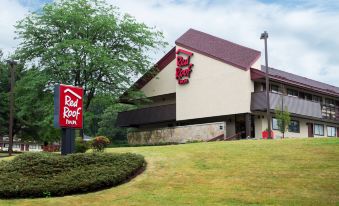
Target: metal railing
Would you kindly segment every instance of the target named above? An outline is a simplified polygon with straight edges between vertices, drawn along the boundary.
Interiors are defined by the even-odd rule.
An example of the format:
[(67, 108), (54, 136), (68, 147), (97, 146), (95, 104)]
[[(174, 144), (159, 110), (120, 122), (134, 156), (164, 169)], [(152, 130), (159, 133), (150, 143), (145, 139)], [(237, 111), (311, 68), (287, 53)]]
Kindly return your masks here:
[(334, 120), (338, 120), (339, 122), (339, 108), (338, 106), (322, 104), (321, 106), (322, 118), (327, 119)]
[[(322, 118), (322, 113), (321, 106), (319, 102), (315, 102), (298, 98), (298, 97), (289, 96), (271, 92), (270, 95), (270, 110), (274, 111), (277, 108), (281, 108), (283, 104), (283, 108), (287, 107), (289, 112), (293, 114), (295, 114), (312, 117), (321, 118)], [(254, 92), (251, 96), (251, 110), (254, 111), (265, 111), (266, 109), (266, 96), (265, 92)]]

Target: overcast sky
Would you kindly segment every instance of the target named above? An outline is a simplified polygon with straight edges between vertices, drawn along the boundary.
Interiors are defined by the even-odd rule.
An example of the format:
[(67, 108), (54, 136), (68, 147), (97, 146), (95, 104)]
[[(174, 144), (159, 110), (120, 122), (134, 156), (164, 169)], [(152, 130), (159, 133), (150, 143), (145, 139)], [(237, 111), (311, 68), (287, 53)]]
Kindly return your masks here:
[[(268, 46), (269, 54), (269, 66), (334, 85), (339, 87), (339, 0), (287, 0), (283, 1), (265, 0), (148, 0), (106, 0), (112, 4), (118, 6), (123, 13), (128, 13), (137, 19), (164, 32), (166, 40), (169, 44), (168, 50), (174, 45), (174, 41), (182, 34), (190, 28), (196, 29), (260, 51), (263, 57), (264, 42), (258, 38), (265, 29), (269, 34)], [(23, 19), (28, 12), (37, 10), (45, 3), (52, 0), (1, 0), (0, 9), (0, 48), (7, 54), (13, 52), (19, 41), (14, 40), (15, 35), (13, 26), (17, 20)], [(164, 54), (160, 52), (156, 57), (160, 57)], [(263, 64), (265, 58), (261, 58)]]

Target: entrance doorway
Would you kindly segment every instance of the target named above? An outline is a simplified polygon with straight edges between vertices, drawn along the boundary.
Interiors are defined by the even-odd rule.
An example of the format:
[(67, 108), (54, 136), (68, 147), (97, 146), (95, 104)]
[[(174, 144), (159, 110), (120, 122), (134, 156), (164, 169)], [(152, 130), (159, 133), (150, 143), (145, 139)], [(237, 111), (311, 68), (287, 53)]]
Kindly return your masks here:
[(238, 134), (241, 139), (245, 139), (246, 137), (246, 123), (249, 124), (249, 135), (250, 137), (254, 137), (255, 133), (254, 126), (254, 116), (249, 114), (250, 115), (246, 117), (246, 114), (237, 114), (239, 115), (235, 115), (235, 133)]
[(314, 132), (313, 127), (313, 123), (307, 123), (308, 127), (308, 137), (314, 137), (314, 135), (313, 130)]

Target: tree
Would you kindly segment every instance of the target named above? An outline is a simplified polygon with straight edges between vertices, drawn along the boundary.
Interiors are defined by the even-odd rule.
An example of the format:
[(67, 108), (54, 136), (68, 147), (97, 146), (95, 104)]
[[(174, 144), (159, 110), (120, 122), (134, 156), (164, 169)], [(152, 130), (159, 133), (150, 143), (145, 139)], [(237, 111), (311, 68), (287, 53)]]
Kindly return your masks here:
[(8, 67), (3, 57), (3, 53), (0, 49), (0, 136), (7, 135), (8, 135), (8, 114), (9, 112), (8, 108), (9, 102), (8, 102), (9, 82), (9, 72)]
[[(23, 69), (22, 65), (18, 64), (16, 68), (16, 80), (14, 94), (14, 115), (13, 136), (27, 140), (34, 140), (50, 142), (56, 140), (59, 132), (53, 128), (53, 114), (49, 111), (53, 111), (53, 95), (51, 91), (46, 88), (48, 77), (44, 72), (41, 72), (35, 68), (25, 71)], [(9, 93), (10, 89), (9, 76), (9, 67), (0, 51), (0, 136), (8, 135), (9, 120)]]
[(288, 113), (288, 108), (286, 107), (282, 111), (278, 106), (275, 110), (275, 117), (276, 117), (279, 130), (283, 135), (282, 139), (283, 138), (284, 138), (285, 133), (287, 130), (289, 123), (290, 125), (291, 119), (289, 111)]
[(127, 130), (126, 128), (122, 128), (116, 127), (116, 123), (118, 112), (126, 110), (135, 108), (136, 106), (129, 105), (123, 104), (115, 104), (107, 108), (101, 116), (101, 121), (99, 122), (99, 126), (98, 135), (101, 135), (106, 136), (110, 138), (111, 142), (113, 142), (117, 140), (125, 140), (127, 137)]
[(121, 16), (117, 8), (109, 5), (104, 0), (61, 0), (50, 4), (46, 4), (40, 12), (32, 13), (16, 25), (18, 37), (22, 41), (16, 53), (20, 62), (25, 63), (25, 69), (37, 68), (49, 75), (48, 85), (59, 83), (69, 84), (84, 87), (85, 103), (84, 110), (87, 111), (93, 98), (97, 95), (110, 95), (116, 98), (129, 88), (137, 76), (143, 74), (151, 67), (151, 63), (148, 57), (150, 50), (156, 48), (165, 46), (162, 33), (142, 23), (138, 23), (134, 18), (126, 14)]
[(15, 93), (16, 118), (17, 126), (16, 132), (18, 136), (23, 139), (30, 140), (36, 140), (44, 142), (53, 142), (60, 138), (60, 131), (56, 130), (53, 126), (53, 109), (54, 105), (53, 98), (52, 87), (47, 84), (48, 80), (48, 76), (46, 73), (35, 68), (25, 71), (21, 72), (21, 78), (16, 82)]
[[(109, 95), (97, 95), (97, 96), (93, 98), (92, 102), (87, 111), (85, 112), (84, 117), (84, 133), (90, 136), (97, 136), (98, 131), (100, 127), (99, 124), (106, 109), (107, 108), (115, 104), (113, 98)], [(114, 124), (112, 124), (111, 127), (114, 127)]]

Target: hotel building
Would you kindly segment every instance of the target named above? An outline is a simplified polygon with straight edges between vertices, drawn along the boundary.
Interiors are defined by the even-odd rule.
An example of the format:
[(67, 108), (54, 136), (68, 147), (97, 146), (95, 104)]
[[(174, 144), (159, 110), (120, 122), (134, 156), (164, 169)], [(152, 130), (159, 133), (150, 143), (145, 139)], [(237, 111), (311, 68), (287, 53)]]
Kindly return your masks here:
[[(275, 109), (288, 109), (291, 116), (291, 122), (284, 137), (339, 137), (339, 88), (331, 85), (273, 68), (269, 68), (270, 87), (265, 89), (265, 67), (260, 64), (261, 53), (257, 51), (196, 30), (190, 29), (175, 41), (176, 46), (172, 49), (151, 69), (137, 81), (132, 88), (140, 90), (151, 101), (143, 107), (135, 110), (119, 112), (117, 122), (117, 126), (134, 128), (128, 135), (129, 142), (136, 144), (166, 142), (206, 141), (218, 139), (249, 138), (262, 138), (262, 132), (267, 129), (266, 109), (266, 89), (269, 89), (270, 112), (272, 117), (271, 124), (275, 138), (279, 138), (283, 135), (278, 131), (277, 119), (275, 117)], [(132, 102), (121, 97), (122, 102)]]

